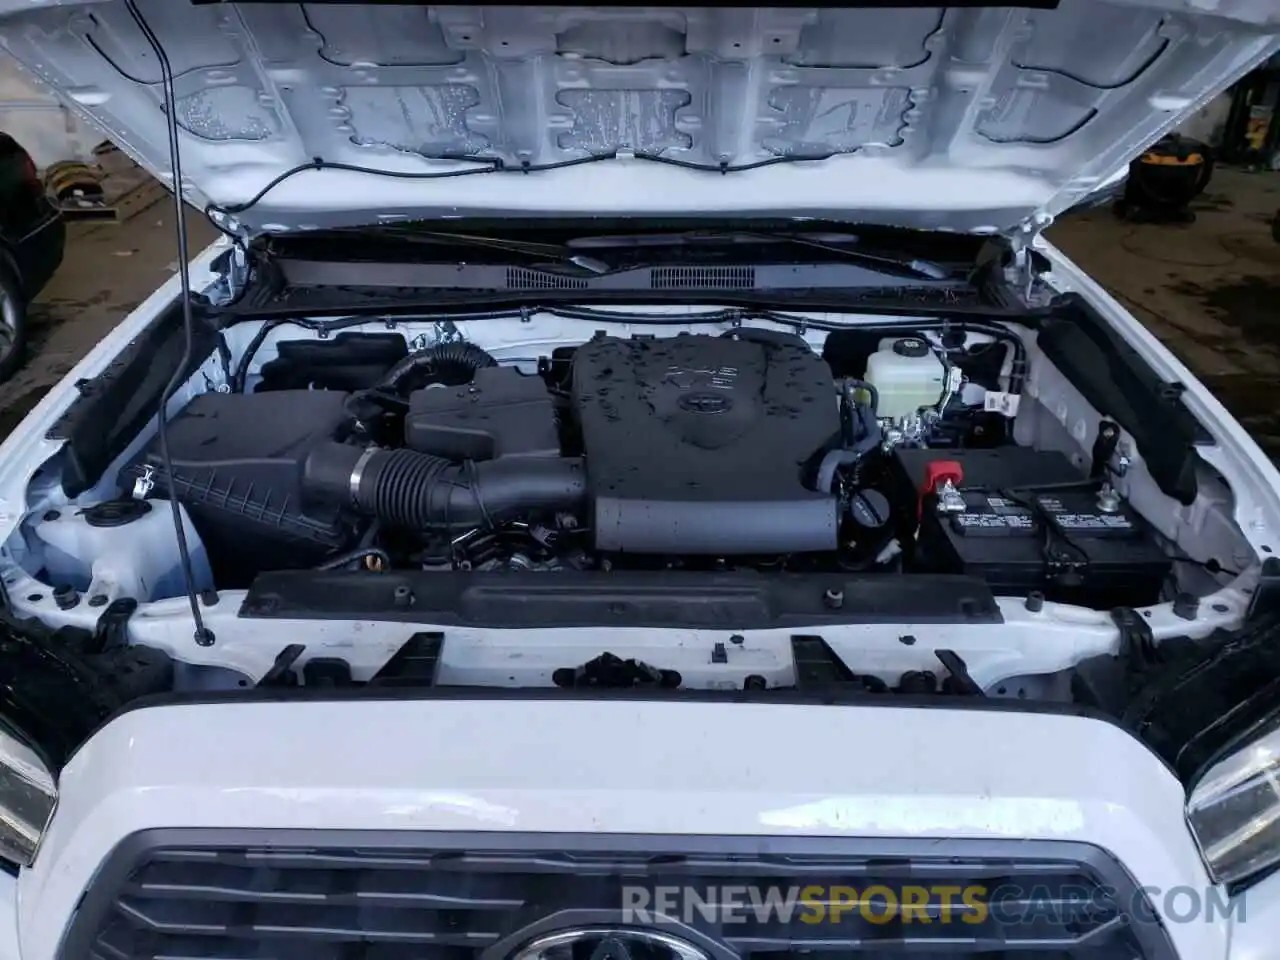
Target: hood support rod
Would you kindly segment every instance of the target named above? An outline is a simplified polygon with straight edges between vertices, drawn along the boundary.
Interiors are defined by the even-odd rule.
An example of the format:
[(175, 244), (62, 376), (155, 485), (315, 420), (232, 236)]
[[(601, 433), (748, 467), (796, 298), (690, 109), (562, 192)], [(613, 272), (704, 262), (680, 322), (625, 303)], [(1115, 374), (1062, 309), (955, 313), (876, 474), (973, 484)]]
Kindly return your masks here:
[[(161, 69), (164, 105), (166, 116), (178, 252), (178, 267), (184, 337), (184, 351), (172, 376), (161, 394), (157, 414), (158, 435), (161, 457), (167, 476), (172, 477), (173, 473), (167, 435), (168, 419), (167, 405), (184, 378), (194, 351), (194, 319), (192, 309), (188, 243), (186, 227), (185, 206), (182, 197), (182, 179), (174, 81), (171, 64), (159, 40), (136, 6), (135, 0), (124, 0), (125, 6), (154, 52)], [(179, 552), (183, 578), (194, 622), (194, 639), (198, 645), (207, 646), (214, 644), (214, 634), (204, 625), (179, 501), (171, 492), (169, 499)]]

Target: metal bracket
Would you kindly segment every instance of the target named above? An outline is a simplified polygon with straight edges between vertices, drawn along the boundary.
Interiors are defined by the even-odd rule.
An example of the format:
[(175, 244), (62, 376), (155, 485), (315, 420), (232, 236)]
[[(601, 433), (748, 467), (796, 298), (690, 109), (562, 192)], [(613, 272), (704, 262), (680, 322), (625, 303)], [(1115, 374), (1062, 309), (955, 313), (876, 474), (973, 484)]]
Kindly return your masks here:
[(1025, 301), (1030, 304), (1038, 302), (1041, 298), (1035, 289), (1037, 277), (1034, 266), (1033, 249), (1036, 238), (1053, 223), (1053, 216), (1046, 214), (1039, 214), (1019, 223), (1015, 231), (1008, 236), (1012, 255), (1011, 263), (1005, 269), (1006, 280), (1017, 288)]
[(230, 303), (240, 296), (249, 282), (251, 270), (247, 252), (243, 244), (248, 241), (239, 240), (232, 245), (230, 255), (227, 262), (226, 282), (228, 298), (226, 302)]
[(145, 500), (156, 485), (154, 477), (155, 470), (149, 463), (143, 467), (143, 472), (140, 476), (136, 478), (132, 491), (132, 495), (134, 499)]
[(204, 211), (209, 220), (217, 227), (240, 242), (248, 243), (251, 238), (249, 229), (245, 226), (233, 215), (211, 206)]

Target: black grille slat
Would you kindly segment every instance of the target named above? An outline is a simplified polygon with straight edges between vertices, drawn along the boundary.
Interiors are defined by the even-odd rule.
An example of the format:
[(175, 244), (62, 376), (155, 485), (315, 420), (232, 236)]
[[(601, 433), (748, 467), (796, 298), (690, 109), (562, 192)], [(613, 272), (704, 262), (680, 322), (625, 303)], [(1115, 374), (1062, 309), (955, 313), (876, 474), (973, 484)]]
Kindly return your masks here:
[[(865, 938), (827, 938), (804, 943), (805, 955), (835, 954), (848, 955), (850, 950), (865, 950), (878, 959), (884, 956), (906, 954), (916, 959), (924, 951), (936, 951), (935, 955), (948, 957), (969, 954), (980, 954), (984, 957), (997, 956), (1002, 959), (1015, 955), (1012, 951), (1024, 951), (1016, 956), (1023, 957), (1026, 951), (1036, 951), (1056, 960), (1070, 955), (1064, 952), (1084, 945), (1080, 937), (1069, 940), (1024, 938), (1011, 941), (999, 936), (983, 937), (959, 937), (948, 934), (896, 936), (892, 925), (874, 926), (875, 933)], [(794, 946), (771, 940), (740, 941), (736, 938), (726, 938), (726, 943), (746, 956), (761, 957), (795, 956)]]
[[(1040, 916), (1033, 914), (1014, 926), (1007, 923), (1016, 917), (1007, 911), (1002, 913), (1004, 924), (989, 918), (982, 923), (965, 927), (941, 924), (942, 907), (935, 906), (924, 911), (930, 915), (930, 923), (925, 923), (918, 912), (909, 921), (871, 922), (856, 914), (831, 925), (794, 925), (799, 929), (787, 928), (776, 922), (760, 926), (749, 936), (725, 935), (725, 942), (744, 955), (802, 949), (806, 951), (847, 950), (853, 945), (880, 946), (889, 941), (893, 947), (945, 945), (970, 951), (1005, 950), (1012, 948), (1059, 949), (1083, 946), (1089, 940), (1104, 939), (1124, 925), (1124, 919), (1113, 914), (1108, 918), (1097, 918), (1097, 925), (1082, 931), (1072, 930), (1072, 925), (1053, 922), (1043, 915), (1053, 913), (1055, 903), (1043, 901), (1034, 905)], [(1073, 904), (1064, 898), (1055, 905), (1065, 912)], [(954, 935), (958, 928), (966, 931), (961, 939)]]
[(871, 920), (846, 902), (841, 920), (816, 924), (775, 916), (742, 916), (723, 924), (713, 917), (716, 895), (701, 901), (691, 922), (747, 960), (853, 960), (857, 957), (999, 956), (1004, 960), (1065, 960), (1086, 955), (1094, 960), (1140, 959), (1134, 923), (1103, 892), (1115, 885), (1082, 860), (1035, 857), (910, 855), (866, 856), (600, 851), (414, 849), (410, 847), (280, 845), (158, 846), (143, 850), (117, 878), (78, 954), (104, 960), (414, 960), (479, 960), (480, 951), (519, 932), (535, 919), (563, 910), (617, 911), (623, 903), (623, 885), (682, 886), (708, 892), (729, 886), (782, 891), (819, 884), (825, 887), (981, 886), (992, 892), (992, 914), (976, 924), (943, 923), (940, 903), (922, 907), (929, 920)]
[[(292, 943), (276, 939), (265, 939), (255, 943), (178, 936), (155, 939), (153, 957), (157, 960), (269, 960), (349, 960), (352, 954), (348, 944), (334, 940), (309, 940)], [(411, 943), (372, 943), (364, 946), (359, 960), (419, 960), (423, 955), (423, 946)], [(90, 955), (93, 960), (128, 960), (137, 954), (124, 953), (119, 944), (104, 946), (100, 941)], [(473, 952), (463, 949), (450, 953), (446, 948), (431, 948), (431, 955), (442, 960), (466, 960)]]
[(228, 937), (245, 940), (281, 937), (367, 941), (384, 941), (481, 949), (500, 938), (497, 931), (453, 931), (431, 911), (409, 911), (395, 908), (263, 903), (252, 904), (206, 901), (201, 903), (198, 917), (189, 909), (175, 911), (173, 901), (146, 901), (122, 900), (116, 905), (121, 917), (136, 929), (153, 933)]
[[(128, 884), (124, 894), (131, 897), (259, 902), (325, 903), (335, 905), (383, 902), (442, 910), (514, 910), (524, 903), (518, 896), (502, 896), (502, 884), (491, 882), (491, 878), (475, 878), (470, 892), (459, 889), (446, 874), (414, 873), (408, 871), (358, 870), (335, 873), (315, 869), (301, 870), (254, 869), (226, 864), (206, 866), (198, 882), (178, 864), (162, 863), (153, 864)], [(335, 878), (345, 878), (345, 882), (335, 884)]]
[(376, 868), (422, 870), (445, 870), (456, 858), (446, 855), (432, 856), (373, 851), (332, 852), (309, 850), (246, 850), (220, 851), (212, 855), (207, 852), (182, 850), (162, 851), (152, 862), (203, 863), (231, 864), (259, 868), (265, 867), (332, 870)]
[[(641, 872), (665, 875), (686, 874), (732, 876), (829, 876), (836, 864), (844, 876), (910, 877), (919, 880), (954, 877), (962, 871), (969, 880), (1005, 880), (1035, 884), (1037, 873), (1063, 882), (1062, 865), (1051, 862), (999, 860), (988, 863), (955, 864), (945, 860), (898, 862), (871, 860), (800, 858), (727, 858), (640, 854), (587, 856), (572, 854), (541, 856), (517, 854), (420, 854), (370, 850), (342, 852), (311, 850), (249, 849), (225, 852), (186, 850), (159, 851), (151, 862), (194, 862), (225, 863), (249, 866), (309, 869), (381, 868), (444, 871), (474, 871), (578, 874), (585, 870)], [(1091, 882), (1083, 875), (1074, 875), (1075, 882), (1085, 884)]]

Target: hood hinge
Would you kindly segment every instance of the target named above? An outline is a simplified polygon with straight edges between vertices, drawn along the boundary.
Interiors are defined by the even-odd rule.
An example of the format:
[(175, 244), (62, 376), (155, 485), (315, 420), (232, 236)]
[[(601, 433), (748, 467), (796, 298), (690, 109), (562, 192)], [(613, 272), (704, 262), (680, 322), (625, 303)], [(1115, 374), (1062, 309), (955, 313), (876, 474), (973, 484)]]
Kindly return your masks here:
[(250, 273), (249, 257), (246, 248), (240, 240), (233, 240), (232, 245), (221, 254), (211, 265), (216, 277), (212, 285), (206, 290), (205, 295), (213, 306), (224, 306), (233, 302), (240, 296), (248, 282)]
[(1041, 305), (1050, 299), (1052, 292), (1037, 284), (1037, 272), (1033, 252), (1036, 238), (1055, 221), (1053, 216), (1045, 213), (1039, 213), (1019, 223), (1008, 236), (1012, 256), (1005, 268), (1005, 280), (1014, 287), (1027, 305)]

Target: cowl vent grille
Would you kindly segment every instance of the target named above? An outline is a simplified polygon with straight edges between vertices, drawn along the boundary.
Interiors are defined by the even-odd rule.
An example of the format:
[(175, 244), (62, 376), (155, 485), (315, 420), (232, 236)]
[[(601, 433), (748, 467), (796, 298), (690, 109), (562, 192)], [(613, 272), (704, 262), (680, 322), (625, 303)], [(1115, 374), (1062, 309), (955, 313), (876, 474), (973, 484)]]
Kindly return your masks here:
[(580, 290), (589, 288), (590, 282), (584, 278), (561, 276), (548, 272), (517, 267), (509, 267), (506, 272), (506, 284), (508, 288), (521, 289), (551, 289)]
[(747, 290), (755, 288), (755, 269), (748, 266), (720, 267), (672, 267), (654, 267), (651, 272), (651, 289), (693, 289)]

